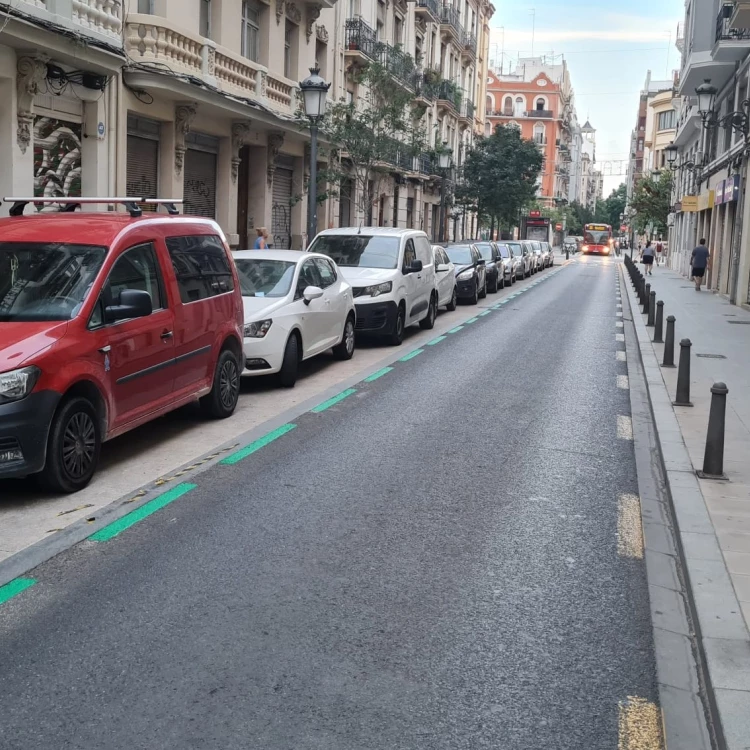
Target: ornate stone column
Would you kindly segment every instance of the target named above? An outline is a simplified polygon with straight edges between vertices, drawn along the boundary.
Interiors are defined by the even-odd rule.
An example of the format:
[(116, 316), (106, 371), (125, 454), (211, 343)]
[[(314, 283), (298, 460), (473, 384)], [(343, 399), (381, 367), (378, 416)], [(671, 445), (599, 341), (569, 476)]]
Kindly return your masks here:
[(40, 84), (46, 79), (48, 57), (36, 54), (30, 55), (21, 54), (17, 60), (17, 144), (24, 155), (32, 141), (32, 130), (34, 117), (33, 106), (33, 98), (38, 93)]

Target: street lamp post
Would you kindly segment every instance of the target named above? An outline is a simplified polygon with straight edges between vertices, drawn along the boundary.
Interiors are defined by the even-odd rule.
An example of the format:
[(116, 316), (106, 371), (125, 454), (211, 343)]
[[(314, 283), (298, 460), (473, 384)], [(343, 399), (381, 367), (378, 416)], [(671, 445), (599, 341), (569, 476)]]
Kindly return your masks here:
[(445, 242), (445, 196), (447, 173), (451, 166), (451, 154), (447, 140), (443, 144), (443, 148), (438, 155), (438, 166), (441, 171), (442, 178), (441, 183), (440, 206), (440, 224), (438, 236), (438, 242)]
[(307, 245), (309, 246), (317, 232), (317, 172), (318, 124), (325, 114), (327, 94), (331, 84), (326, 82), (319, 74), (319, 68), (316, 64), (310, 71), (310, 75), (299, 84), (303, 97), (305, 114), (310, 121), (311, 140), (310, 155), (310, 171), (308, 189), (308, 210)]

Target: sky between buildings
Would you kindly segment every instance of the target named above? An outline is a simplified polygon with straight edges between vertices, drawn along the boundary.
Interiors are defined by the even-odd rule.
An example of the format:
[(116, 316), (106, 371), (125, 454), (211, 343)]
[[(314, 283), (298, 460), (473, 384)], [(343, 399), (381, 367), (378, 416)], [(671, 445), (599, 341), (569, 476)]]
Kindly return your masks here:
[(495, 4), (497, 10), (491, 22), (492, 30), (490, 53), (491, 68), (499, 68), (502, 59), (506, 73), (519, 56), (527, 56), (534, 55), (565, 55), (575, 91), (578, 115), (582, 125), (588, 117), (597, 131), (597, 161), (605, 173), (604, 188), (605, 197), (624, 180), (631, 133), (636, 118), (639, 94), (650, 68), (653, 79), (669, 79), (672, 71), (680, 67), (680, 57), (675, 45), (677, 26), (684, 16), (684, 0), (586, 0), (501, 0)]

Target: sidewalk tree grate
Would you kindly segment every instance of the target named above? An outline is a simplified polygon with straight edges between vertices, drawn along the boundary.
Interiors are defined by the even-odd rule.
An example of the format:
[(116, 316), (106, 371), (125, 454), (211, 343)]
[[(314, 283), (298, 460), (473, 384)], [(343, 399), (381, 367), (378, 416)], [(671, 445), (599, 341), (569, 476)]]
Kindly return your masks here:
[(705, 358), (726, 359), (726, 355), (716, 354), (700, 353), (695, 355), (696, 357)]
[(731, 324), (746, 325), (750, 325), (750, 320), (728, 320), (727, 323)]

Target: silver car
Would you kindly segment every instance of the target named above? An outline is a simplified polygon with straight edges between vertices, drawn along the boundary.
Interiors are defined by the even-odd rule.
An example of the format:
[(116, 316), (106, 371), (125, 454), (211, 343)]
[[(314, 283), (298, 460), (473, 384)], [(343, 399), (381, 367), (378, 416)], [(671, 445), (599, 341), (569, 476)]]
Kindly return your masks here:
[(519, 259), (515, 258), (508, 243), (504, 242), (495, 243), (501, 256), (504, 275), (504, 283), (509, 286), (516, 282), (516, 274), (519, 264)]
[(530, 250), (525, 241), (515, 241), (506, 243), (511, 250), (517, 262), (515, 274), (517, 279), (522, 279), (531, 275), (532, 271), (532, 267), (533, 257)]
[(552, 247), (549, 242), (541, 242), (544, 260), (544, 267), (550, 267), (554, 265), (554, 255)]
[(530, 242), (533, 249), (534, 254), (536, 258), (536, 268), (535, 272), (542, 271), (545, 267), (545, 260), (541, 241), (531, 240)]

